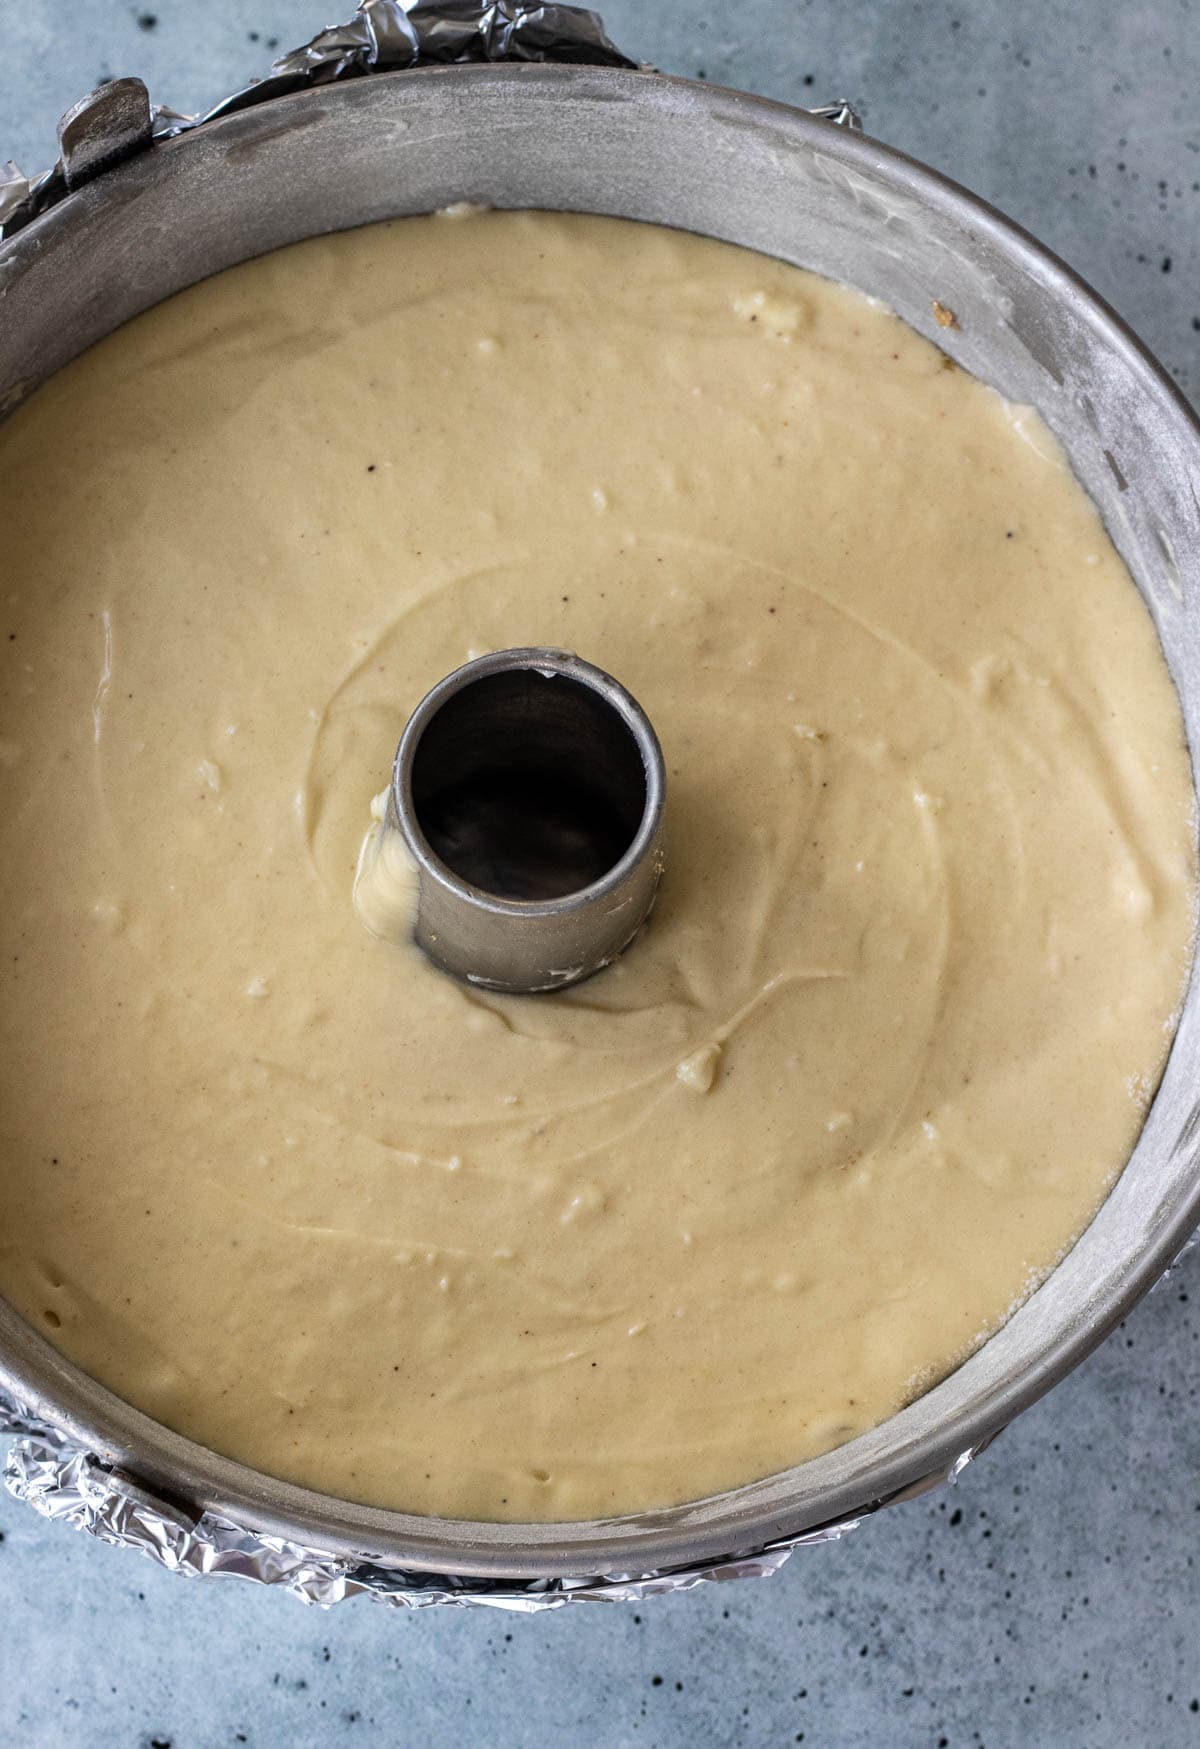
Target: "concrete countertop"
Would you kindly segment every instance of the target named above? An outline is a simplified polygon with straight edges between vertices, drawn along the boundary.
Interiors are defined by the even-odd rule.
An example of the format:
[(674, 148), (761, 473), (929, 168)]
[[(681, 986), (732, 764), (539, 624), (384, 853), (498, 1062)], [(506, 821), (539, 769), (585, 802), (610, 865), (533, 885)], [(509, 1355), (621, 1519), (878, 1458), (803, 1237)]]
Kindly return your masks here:
[[(1200, 1741), (1200, 1419), (1200, 1262), (1194, 1252), (1087, 1364), (1014, 1427), (950, 1490), (877, 1517), (840, 1543), (799, 1552), (778, 1577), (629, 1606), (584, 1606), (532, 1619), (475, 1611), (392, 1612), (361, 1601), (326, 1614), (246, 1584), (190, 1583), (57, 1526), (0, 1496), (0, 1741), (37, 1746), (300, 1746), (358, 1742), (441, 1746), (782, 1744), (883, 1746), (1172, 1745)], [(997, 204), (1067, 259), (1133, 324), (1185, 389), (1200, 392), (1200, 18), (1193, 0), (919, 0), (853, 7), (836, 0), (612, 1), (603, 11), (613, 37), (629, 52), (670, 70), (809, 104), (844, 96), (860, 106), (870, 131), (944, 171)], [(158, 99), (191, 111), (214, 101), (341, 12), (334, 0), (109, 3), (0, 0), (0, 152), (36, 169), (51, 159), (57, 114), (103, 76), (140, 72)]]

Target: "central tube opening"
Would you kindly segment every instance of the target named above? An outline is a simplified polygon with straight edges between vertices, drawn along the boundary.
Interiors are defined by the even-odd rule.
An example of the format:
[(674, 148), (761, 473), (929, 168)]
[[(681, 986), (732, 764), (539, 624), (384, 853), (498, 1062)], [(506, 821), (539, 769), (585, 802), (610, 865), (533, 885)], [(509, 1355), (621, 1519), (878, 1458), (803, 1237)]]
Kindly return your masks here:
[(458, 878), (498, 899), (535, 902), (559, 899), (593, 885), (621, 861), (638, 832), (647, 805), (647, 777), (639, 744), (620, 711), (592, 686), (559, 672), (520, 667), (482, 675), (450, 694), (426, 723), (412, 758), (411, 793), (414, 818), (434, 854)]

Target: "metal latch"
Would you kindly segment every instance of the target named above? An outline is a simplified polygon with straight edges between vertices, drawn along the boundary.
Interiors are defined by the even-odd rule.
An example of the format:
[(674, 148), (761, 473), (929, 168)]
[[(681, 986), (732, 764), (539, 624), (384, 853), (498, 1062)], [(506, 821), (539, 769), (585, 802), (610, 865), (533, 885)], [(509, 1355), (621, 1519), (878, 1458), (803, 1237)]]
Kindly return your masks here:
[(61, 166), (67, 190), (73, 192), (99, 174), (118, 165), (147, 147), (153, 139), (153, 114), (148, 88), (140, 78), (126, 77), (104, 83), (71, 106), (62, 117), (58, 127)]

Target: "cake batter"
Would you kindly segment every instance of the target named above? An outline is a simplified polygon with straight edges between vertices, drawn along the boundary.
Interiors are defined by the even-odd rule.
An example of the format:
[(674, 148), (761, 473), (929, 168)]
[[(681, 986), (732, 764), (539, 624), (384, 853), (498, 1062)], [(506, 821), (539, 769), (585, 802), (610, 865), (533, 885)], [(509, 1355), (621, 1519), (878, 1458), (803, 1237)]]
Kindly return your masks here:
[[(793, 1464), (868, 1429), (952, 1367), (1003, 1319), (1085, 1226), (1129, 1153), (1165, 1058), (1190, 950), (1194, 885), (1191, 791), (1179, 711), (1148, 615), (1091, 507), (1035, 414), (1006, 405), (879, 306), (785, 265), (697, 237), (594, 217), (479, 214), (408, 220), (309, 242), (218, 276), (128, 325), (60, 374), (0, 431), (7, 504), (0, 635), (0, 1290), (68, 1356), (153, 1417), (247, 1464), (337, 1495), (431, 1514), (521, 1520), (605, 1515), (698, 1497)], [(465, 988), (362, 924), (351, 900), (358, 851), (407, 715), (434, 681), (476, 653), (530, 643), (572, 648), (628, 685), (657, 727), (669, 770), (668, 867), (650, 923), (617, 965), (569, 994), (511, 999)]]

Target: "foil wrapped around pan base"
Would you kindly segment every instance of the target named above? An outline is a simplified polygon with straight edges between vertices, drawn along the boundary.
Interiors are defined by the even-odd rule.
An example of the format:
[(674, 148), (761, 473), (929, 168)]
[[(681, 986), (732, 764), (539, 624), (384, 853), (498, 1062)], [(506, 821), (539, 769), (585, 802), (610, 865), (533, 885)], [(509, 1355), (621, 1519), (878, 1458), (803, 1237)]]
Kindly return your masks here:
[(7, 1489), (48, 1519), (67, 1524), (112, 1545), (138, 1550), (173, 1572), (193, 1577), (228, 1577), (281, 1587), (304, 1602), (326, 1608), (360, 1595), (397, 1608), (482, 1605), (520, 1613), (534, 1613), (580, 1602), (638, 1602), (659, 1594), (692, 1590), (713, 1581), (768, 1577), (779, 1570), (796, 1548), (841, 1539), (873, 1511), (957, 1478), (977, 1451), (963, 1452), (947, 1470), (851, 1518), (821, 1526), (745, 1555), (732, 1554), (685, 1568), (641, 1573), (614, 1573), (538, 1581), (468, 1579), (355, 1562), (280, 1538), (251, 1531), (206, 1512), (195, 1519), (184, 1510), (175, 1512), (124, 1475), (69, 1444), (11, 1398), (0, 1393), (0, 1431), (16, 1434), (3, 1467)]

